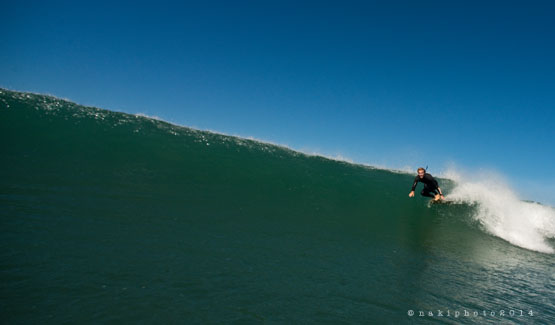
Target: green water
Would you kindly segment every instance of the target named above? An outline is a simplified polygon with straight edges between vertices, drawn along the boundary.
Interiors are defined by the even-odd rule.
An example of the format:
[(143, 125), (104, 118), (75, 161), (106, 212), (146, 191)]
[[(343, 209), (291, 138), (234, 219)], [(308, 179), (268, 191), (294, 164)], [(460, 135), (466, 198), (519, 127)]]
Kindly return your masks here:
[[(177, 126), (149, 118), (85, 107), (51, 97), (0, 90), (0, 158), (1, 288), (0, 308), (2, 323), (246, 323), (436, 323), (555, 323), (555, 286), (553, 254), (521, 248), (485, 231), (473, 216), (476, 207), (470, 204), (428, 207), (426, 199), (407, 197), (414, 176), (302, 154), (282, 147)], [(434, 311), (434, 317), (408, 316), (408, 311)], [(480, 316), (454, 317), (454, 311), (480, 311)], [(448, 193), (456, 184), (443, 178), (441, 186)], [(443, 310), (444, 317), (435, 316), (437, 309)], [(509, 317), (511, 308), (518, 314)]]

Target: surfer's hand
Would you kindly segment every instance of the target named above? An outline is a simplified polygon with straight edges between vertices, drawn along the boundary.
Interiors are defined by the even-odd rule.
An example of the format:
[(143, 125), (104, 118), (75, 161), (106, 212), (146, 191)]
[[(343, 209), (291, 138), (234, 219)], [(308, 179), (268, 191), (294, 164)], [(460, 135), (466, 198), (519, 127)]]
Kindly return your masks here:
[(414, 197), (414, 191), (412, 191), (409, 193), (409, 197)]
[(445, 195), (442, 195), (440, 196), (442, 200), (445, 199), (444, 196)]

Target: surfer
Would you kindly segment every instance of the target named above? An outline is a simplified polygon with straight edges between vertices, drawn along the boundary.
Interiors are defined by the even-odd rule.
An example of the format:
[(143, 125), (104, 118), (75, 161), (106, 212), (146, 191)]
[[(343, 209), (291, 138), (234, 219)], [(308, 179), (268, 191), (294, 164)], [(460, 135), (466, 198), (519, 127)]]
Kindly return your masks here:
[(421, 167), (417, 169), (418, 175), (416, 176), (410, 193), (409, 192), (409, 197), (414, 197), (414, 191), (419, 181), (424, 184), (424, 188), (421, 192), (421, 195), (424, 196), (434, 198), (434, 202), (444, 198), (444, 197), (440, 188), (437, 181), (433, 178), (431, 174), (427, 173), (424, 168)]

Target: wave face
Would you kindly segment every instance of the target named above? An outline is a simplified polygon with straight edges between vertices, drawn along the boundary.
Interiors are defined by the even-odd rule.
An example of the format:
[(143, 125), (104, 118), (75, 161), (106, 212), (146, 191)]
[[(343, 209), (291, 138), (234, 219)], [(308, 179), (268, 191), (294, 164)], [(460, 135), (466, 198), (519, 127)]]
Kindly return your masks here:
[[(6, 322), (192, 322), (306, 322), (393, 323), (416, 321), (407, 311), (451, 311), (449, 318), (421, 317), (417, 321), (516, 323), (539, 320), (545, 323), (555, 323), (553, 268), (554, 209), (539, 204), (523, 202), (499, 184), (440, 179), (441, 186), (458, 204), (429, 206), (424, 198), (407, 198), (413, 176), (304, 154), (280, 146), (187, 128), (144, 117), (83, 106), (48, 96), (0, 90), (1, 178), (0, 207), (2, 258), (2, 312)], [(480, 311), (480, 315), (455, 318), (454, 311)], [(507, 316), (512, 308), (518, 316)]]

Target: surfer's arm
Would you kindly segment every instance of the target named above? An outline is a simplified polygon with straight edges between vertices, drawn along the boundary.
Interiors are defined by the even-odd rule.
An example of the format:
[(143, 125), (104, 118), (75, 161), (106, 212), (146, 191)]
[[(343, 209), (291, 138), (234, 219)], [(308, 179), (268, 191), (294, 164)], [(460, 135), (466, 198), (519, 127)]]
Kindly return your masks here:
[(411, 192), (415, 192), (414, 191), (417, 185), (419, 180), (418, 177), (418, 175), (415, 179), (411, 189)]
[(411, 189), (411, 192), (409, 193), (409, 197), (414, 197), (414, 191), (418, 182), (418, 176), (417, 176), (414, 181), (413, 185)]

